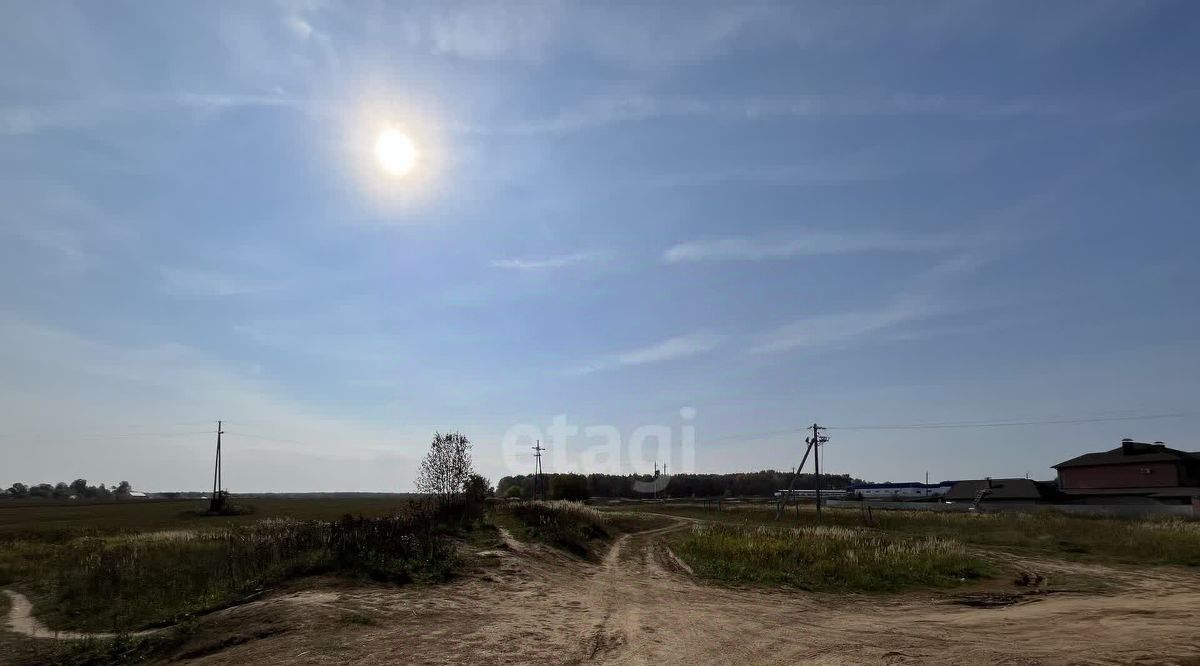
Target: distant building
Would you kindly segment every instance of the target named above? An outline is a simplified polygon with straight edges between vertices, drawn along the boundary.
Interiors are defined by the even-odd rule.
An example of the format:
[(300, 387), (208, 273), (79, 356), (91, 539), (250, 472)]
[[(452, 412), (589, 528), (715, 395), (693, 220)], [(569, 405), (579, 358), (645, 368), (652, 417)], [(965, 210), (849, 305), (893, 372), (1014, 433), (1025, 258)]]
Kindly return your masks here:
[(858, 499), (869, 500), (882, 500), (907, 501), (933, 498), (943, 496), (950, 490), (955, 482), (949, 481), (944, 481), (937, 484), (928, 484), (916, 482), (856, 484), (848, 486), (846, 491), (849, 495)]
[(1072, 500), (1084, 503), (1187, 503), (1200, 496), (1200, 454), (1170, 448), (1161, 442), (1147, 443), (1124, 439), (1119, 448), (1103, 452), (1088, 453), (1055, 465), (1058, 475), (1058, 488)]
[[(817, 492), (815, 489), (794, 489), (790, 490), (784, 489), (774, 491), (774, 497), (786, 497), (806, 499), (815, 499)], [(848, 491), (835, 490), (829, 489), (822, 489), (820, 493), (823, 499), (846, 499), (849, 495)]]
[(1003, 478), (995, 479), (985, 479), (957, 481), (943, 497), (944, 501), (956, 503), (1003, 503), (1013, 505), (1051, 503), (1061, 498), (1054, 481), (1038, 481), (1022, 478)]

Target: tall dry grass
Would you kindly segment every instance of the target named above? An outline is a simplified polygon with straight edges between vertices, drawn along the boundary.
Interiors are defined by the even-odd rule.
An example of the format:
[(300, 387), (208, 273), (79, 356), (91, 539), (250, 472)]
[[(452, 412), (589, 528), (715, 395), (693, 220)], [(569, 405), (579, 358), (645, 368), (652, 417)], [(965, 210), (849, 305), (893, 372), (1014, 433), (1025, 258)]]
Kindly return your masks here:
[(454, 546), (442, 536), (443, 529), (428, 512), (412, 511), (386, 518), (355, 518), (348, 516), (338, 521), (265, 520), (257, 523), (195, 532), (173, 531), (144, 536), (83, 537), (59, 543), (30, 540), (9, 541), (0, 557), (0, 583), (10, 583), (36, 597), (39, 617), (53, 628), (105, 631), (133, 629), (177, 621), (184, 616), (224, 605), (286, 578), (324, 572), (347, 572), (401, 583), (421, 577), (445, 578), (456, 560)]
[[(896, 537), (937, 537), (990, 548), (1001, 548), (1032, 552), (1066, 559), (1131, 564), (1200, 566), (1200, 522), (1178, 518), (1132, 519), (1072, 516), (1048, 510), (1029, 512), (956, 512), (883, 510), (875, 508), (869, 527)], [(720, 512), (693, 507), (662, 505), (647, 510), (731, 524), (802, 527), (814, 525), (861, 527), (867, 524), (861, 510), (826, 508), (819, 520), (811, 507), (805, 507), (799, 515), (790, 509), (782, 521), (776, 521), (773, 506), (748, 506)]]
[(817, 590), (891, 591), (914, 585), (954, 585), (986, 574), (986, 565), (969, 554), (960, 542), (943, 538), (898, 538), (868, 529), (825, 525), (788, 528), (701, 523), (672, 538), (672, 547), (699, 575), (728, 582), (782, 584)]

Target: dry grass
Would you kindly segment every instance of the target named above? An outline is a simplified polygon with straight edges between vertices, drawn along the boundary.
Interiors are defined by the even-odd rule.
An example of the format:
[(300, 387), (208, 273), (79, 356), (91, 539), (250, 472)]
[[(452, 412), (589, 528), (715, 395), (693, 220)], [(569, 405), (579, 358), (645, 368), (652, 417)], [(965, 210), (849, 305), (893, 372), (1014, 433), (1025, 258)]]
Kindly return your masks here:
[(629, 512), (601, 511), (581, 503), (563, 500), (551, 501), (524, 501), (501, 506), (496, 510), (495, 519), (498, 523), (515, 531), (525, 538), (544, 542), (563, 549), (585, 558), (595, 559), (600, 546), (621, 532), (632, 532), (669, 523), (670, 519)]
[(941, 538), (896, 538), (873, 530), (835, 526), (809, 526), (797, 528), (779, 528), (700, 523), (672, 538), (672, 547), (699, 575), (728, 582), (782, 584), (817, 590), (891, 591), (915, 585), (945, 586), (958, 584), (984, 575), (988, 569), (983, 562), (971, 556), (959, 541)]
[(419, 577), (445, 578), (455, 562), (455, 551), (430, 513), (417, 510), (386, 518), (344, 518), (339, 521), (264, 520), (253, 524), (190, 532), (173, 531), (136, 535), (73, 538), (65, 541), (10, 540), (0, 552), (0, 584), (11, 584), (36, 599), (39, 617), (51, 628), (99, 631), (128, 630), (174, 622), (189, 615), (229, 604), (274, 582), (298, 576), (331, 571), (353, 573), (402, 583)]
[[(961, 513), (926, 511), (897, 511), (876, 509), (870, 526), (879, 532), (898, 537), (932, 537), (955, 540), (970, 545), (1030, 552), (1059, 558), (1121, 564), (1146, 564), (1200, 566), (1200, 523), (1177, 518), (1135, 520), (1072, 516), (1050, 511), (1031, 512)], [(819, 520), (811, 507), (805, 507), (799, 515), (791, 509), (781, 521), (776, 521), (774, 508), (769, 506), (746, 507), (718, 512), (690, 506), (659, 505), (645, 510), (731, 524), (798, 527), (818, 525), (852, 527), (864, 527), (864, 516), (858, 509), (826, 509)]]

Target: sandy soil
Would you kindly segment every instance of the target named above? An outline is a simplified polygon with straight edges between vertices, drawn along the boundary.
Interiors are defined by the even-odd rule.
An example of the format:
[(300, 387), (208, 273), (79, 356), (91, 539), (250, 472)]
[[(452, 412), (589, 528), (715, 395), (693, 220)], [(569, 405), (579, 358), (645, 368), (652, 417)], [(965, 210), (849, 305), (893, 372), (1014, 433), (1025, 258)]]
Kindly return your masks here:
[(1104, 593), (1015, 594), (996, 607), (962, 606), (962, 592), (875, 596), (817, 595), (791, 591), (732, 589), (697, 582), (671, 557), (660, 536), (679, 525), (618, 538), (600, 564), (582, 562), (540, 545), (514, 543), (507, 534), (495, 549), (480, 552), (481, 565), (458, 582), (434, 587), (345, 586), (343, 581), (325, 581), (214, 614), (202, 622), (201, 630), (177, 656), (190, 662), (210, 664), (448, 664), (601, 663), (624, 664), (1059, 664), (1200, 663), (1200, 576), (1181, 569), (1156, 568), (1140, 571), (1039, 560), (1014, 561), (1012, 565), (1057, 579), (1073, 576), (1099, 577), (1108, 583)]
[[(88, 639), (106, 639), (116, 637), (111, 633), (91, 633), (68, 631), (57, 631), (48, 628), (33, 616), (31, 602), (23, 595), (11, 590), (2, 590), (10, 601), (10, 606), (7, 621), (7, 629), (15, 633), (32, 638), (55, 638), (65, 640)], [(134, 636), (143, 636), (152, 634), (161, 630), (147, 630), (133, 633)]]

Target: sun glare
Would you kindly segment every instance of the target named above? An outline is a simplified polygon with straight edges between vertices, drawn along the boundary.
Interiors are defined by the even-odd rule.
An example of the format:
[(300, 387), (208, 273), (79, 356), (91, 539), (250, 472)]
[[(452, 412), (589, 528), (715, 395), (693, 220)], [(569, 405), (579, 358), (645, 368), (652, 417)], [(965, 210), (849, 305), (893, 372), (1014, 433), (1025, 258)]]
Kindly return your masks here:
[(416, 165), (418, 158), (418, 152), (416, 146), (410, 137), (402, 132), (394, 129), (389, 129), (382, 132), (378, 137), (375, 144), (375, 155), (380, 165), (388, 174), (401, 178), (411, 172)]

